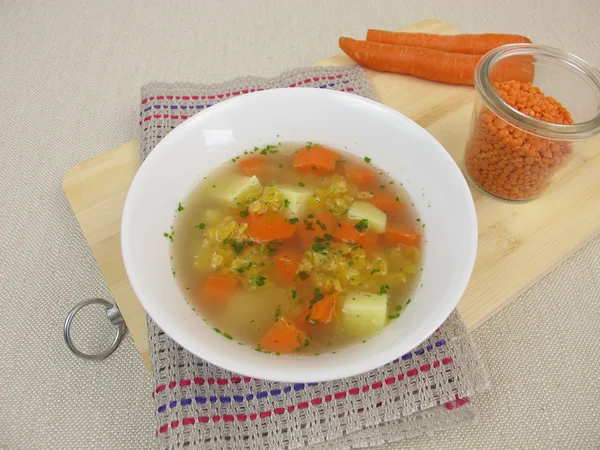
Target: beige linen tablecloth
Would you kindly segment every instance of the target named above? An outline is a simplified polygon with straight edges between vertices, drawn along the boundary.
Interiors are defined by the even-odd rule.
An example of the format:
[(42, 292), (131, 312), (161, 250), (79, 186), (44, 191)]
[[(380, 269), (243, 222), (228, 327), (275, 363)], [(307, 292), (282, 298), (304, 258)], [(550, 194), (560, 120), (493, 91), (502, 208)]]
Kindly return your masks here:
[[(403, 2), (395, 1), (189, 1), (1, 1), (0, 6), (0, 286), (0, 448), (138, 449), (154, 447), (150, 378), (128, 336), (118, 350), (103, 363), (77, 360), (62, 343), (61, 325), (69, 309), (83, 297), (110, 296), (60, 189), (62, 177), (73, 165), (138, 136), (137, 119), (140, 86), (150, 80), (215, 82), (242, 75), (274, 75), (286, 69), (308, 65), (336, 53), (339, 35), (363, 36), (367, 27), (395, 29), (425, 18), (443, 19), (466, 32), (511, 32), (528, 34), (534, 41), (566, 49), (600, 66), (600, 11), (597, 0), (577, 1), (509, 0), (492, 4), (475, 0)], [(474, 334), (489, 370), (493, 389), (479, 398), (481, 423), (402, 444), (408, 448), (598, 448), (600, 444), (600, 239), (594, 240)], [(84, 314), (77, 326), (88, 338), (109, 333), (110, 328), (102, 322), (85, 322), (100, 317), (97, 311)]]

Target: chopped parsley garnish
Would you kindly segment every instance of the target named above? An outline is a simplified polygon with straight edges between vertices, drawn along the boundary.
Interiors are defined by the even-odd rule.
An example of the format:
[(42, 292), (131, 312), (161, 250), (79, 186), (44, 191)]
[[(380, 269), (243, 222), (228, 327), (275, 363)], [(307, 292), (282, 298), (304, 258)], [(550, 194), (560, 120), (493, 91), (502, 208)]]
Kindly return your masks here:
[(311, 306), (324, 298), (324, 295), (321, 293), (319, 288), (315, 288), (314, 293), (313, 299), (310, 302)]
[(310, 149), (313, 145), (313, 143), (311, 142), (307, 142), (306, 146), (305, 147), (306, 149)]
[(225, 332), (221, 334), (226, 338), (230, 340), (233, 340), (233, 337), (229, 334)]
[(400, 200), (398, 196), (395, 198), (396, 202), (400, 202)]
[(255, 276), (257, 277), (252, 277), (252, 285), (255, 287), (259, 287), (264, 285), (266, 280), (267, 279), (263, 276)]
[(378, 269), (375, 269), (371, 270), (370, 274), (371, 272), (371, 276), (372, 275), (376, 273), (378, 273), (381, 271)]
[(232, 247), (234, 250), (236, 254), (238, 254), (245, 248), (246, 244), (243, 242), (242, 242), (235, 240), (228, 240), (227, 243), (229, 243)]
[(300, 278), (302, 281), (306, 280), (309, 276), (309, 274), (304, 271), (301, 271), (297, 272), (294, 278), (295, 280), (296, 276)]
[(172, 242), (174, 242), (174, 236), (175, 232), (174, 231), (170, 233), (165, 232), (163, 235), (167, 238)]
[(394, 184), (394, 181), (393, 180), (389, 182), (390, 185)]
[(283, 164), (280, 163), (279, 166), (281, 168), (283, 168)]
[(281, 316), (281, 307), (282, 306), (278, 305), (275, 312), (275, 322), (277, 322)]
[(359, 232), (363, 232), (366, 231), (369, 227), (368, 220), (366, 219), (361, 219), (356, 225), (355, 223), (355, 227)]
[(288, 199), (284, 199), (284, 207), (289, 208), (289, 207), (291, 204), (289, 200)]
[(311, 247), (314, 252), (325, 253), (327, 249), (328, 245), (320, 243), (316, 243), (318, 244), (313, 244)]
[(206, 226), (206, 224), (205, 223), (201, 223), (199, 224), (194, 226), (194, 227), (199, 229), (201, 230), (205, 228)]
[(277, 252), (277, 250), (276, 248), (269, 245), (266, 246), (268, 247), (266, 247), (268, 255), (271, 256)]
[(259, 344), (257, 344), (256, 348), (254, 350), (258, 352), (262, 352), (263, 350), (262, 346)]
[(416, 221), (419, 222), (422, 220), (419, 218), (417, 218)]
[(319, 220), (317, 218), (316, 222), (322, 230), (326, 231), (327, 229), (326, 225)]
[(323, 238), (326, 240), (332, 240), (333, 238), (334, 237), (330, 234), (326, 233), (324, 233)]
[(300, 183), (299, 181), (298, 186), (303, 187), (305, 186), (305, 183), (301, 182)]
[(368, 163), (372, 162), (371, 161), (371, 158), (369, 157), (364, 157), (364, 161)]
[(299, 222), (299, 219), (297, 218), (292, 218), (287, 221), (291, 224), (295, 224)]
[(181, 203), (180, 201), (178, 204), (177, 211), (179, 212), (184, 210), (185, 209)]
[(397, 305), (395, 308), (396, 311), (400, 311), (402, 309), (402, 305)]
[(309, 220), (310, 219), (311, 219), (315, 217), (314, 214), (310, 214), (307, 216)]
[(409, 298), (406, 303), (406, 305), (410, 304), (410, 303), (412, 299)]
[(386, 284), (385, 285), (381, 285), (380, 288), (379, 294), (382, 295), (382, 294), (386, 294), (390, 288), (390, 286)]
[(380, 189), (384, 189), (387, 187), (384, 185), (380, 185), (380, 187), (379, 185)]
[(307, 222), (306, 226), (306, 230), (314, 230), (314, 228), (312, 222)]
[(248, 216), (249, 214), (249, 212), (247, 208), (246, 210), (244, 210), (240, 211), (239, 216), (243, 218)]
[(316, 166), (312, 166), (311, 168), (314, 172), (315, 170), (316, 172), (317, 168)]
[(260, 152), (261, 155), (265, 155), (267, 154), (267, 150), (266, 148), (264, 149)]
[(392, 320), (398, 318), (400, 314), (399, 313), (392, 315), (388, 315), (388, 319)]
[(292, 290), (292, 299), (296, 299), (297, 295), (297, 291), (293, 289)]

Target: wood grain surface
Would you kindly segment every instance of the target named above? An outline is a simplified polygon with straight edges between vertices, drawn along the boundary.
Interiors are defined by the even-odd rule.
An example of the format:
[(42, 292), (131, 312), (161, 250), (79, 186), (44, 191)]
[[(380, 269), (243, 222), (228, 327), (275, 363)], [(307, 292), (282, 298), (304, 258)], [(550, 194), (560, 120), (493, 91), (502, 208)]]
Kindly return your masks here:
[[(558, 174), (552, 188), (540, 198), (528, 203), (509, 203), (492, 198), (471, 185), (471, 189), (477, 210), (479, 230), (479, 245), (476, 263), (470, 283), (458, 307), (468, 328), (474, 330), (600, 231), (600, 136), (579, 147), (572, 162)], [(120, 220), (126, 194), (139, 165), (139, 140), (134, 140), (75, 166), (64, 178), (63, 189), (142, 357), (149, 368), (148, 345), (145, 314), (127, 279), (120, 252)], [(446, 85), (399, 75), (369, 71), (369, 78), (380, 101), (408, 116), (429, 131), (447, 150), (461, 167), (475, 93), (472, 87)], [(439, 20), (426, 20), (407, 27), (403, 31), (457, 34), (458, 30)], [(323, 61), (317, 65), (339, 66), (351, 64), (351, 60), (342, 54)]]

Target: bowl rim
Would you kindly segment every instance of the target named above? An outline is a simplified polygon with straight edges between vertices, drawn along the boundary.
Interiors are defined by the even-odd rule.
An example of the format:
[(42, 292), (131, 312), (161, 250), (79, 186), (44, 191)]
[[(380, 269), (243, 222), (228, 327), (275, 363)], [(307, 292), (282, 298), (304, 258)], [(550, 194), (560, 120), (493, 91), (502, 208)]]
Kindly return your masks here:
[[(425, 129), (403, 114), (381, 103), (358, 95), (331, 90), (315, 88), (276, 88), (246, 94), (225, 100), (191, 117), (171, 131), (156, 146), (139, 168), (129, 188), (124, 204), (120, 231), (122, 256), (128, 279), (134, 292), (146, 312), (165, 333), (186, 350), (207, 362), (232, 372), (258, 379), (280, 382), (322, 382), (355, 376), (375, 369), (391, 362), (420, 344), (438, 329), (452, 313), (466, 289), (473, 270), (477, 251), (478, 227), (475, 206), (467, 181), (456, 163), (444, 147)], [(284, 370), (273, 370), (272, 365), (266, 364), (259, 372), (252, 370), (245, 370), (243, 362), (234, 367), (226, 365), (212, 357), (198, 354), (197, 350), (189, 347), (177, 328), (165, 329), (163, 319), (154, 310), (152, 301), (148, 301), (143, 281), (135, 276), (130, 235), (134, 230), (132, 226), (132, 203), (143, 177), (144, 166), (151, 167), (153, 160), (159, 158), (163, 148), (168, 150), (171, 141), (176, 140), (179, 135), (194, 127), (206, 117), (228, 107), (242, 99), (250, 97), (276, 96), (283, 92), (287, 94), (294, 92), (300, 95), (308, 89), (318, 96), (349, 99), (379, 109), (387, 114), (391, 114), (417, 128), (430, 145), (438, 147), (441, 158), (445, 159), (455, 168), (456, 182), (460, 184), (459, 192), (467, 207), (466, 224), (470, 227), (465, 269), (456, 284), (456, 298), (441, 304), (435, 311), (436, 318), (427, 329), (422, 338), (413, 338), (414, 342), (405, 339), (403, 347), (391, 346), (373, 354), (368, 364), (355, 362), (339, 366), (334, 370), (317, 372), (308, 380), (301, 374), (289, 373)], [(302, 358), (317, 358), (308, 355)], [(273, 355), (263, 355), (268, 358)]]

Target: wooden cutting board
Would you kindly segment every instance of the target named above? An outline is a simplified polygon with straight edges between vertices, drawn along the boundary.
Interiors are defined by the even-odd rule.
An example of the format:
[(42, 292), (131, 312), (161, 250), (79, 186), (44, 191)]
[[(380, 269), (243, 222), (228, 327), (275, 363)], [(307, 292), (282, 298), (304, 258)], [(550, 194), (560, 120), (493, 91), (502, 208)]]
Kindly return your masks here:
[[(528, 203), (520, 204), (499, 201), (471, 186), (478, 216), (479, 230), (479, 243), (477, 259), (471, 281), (458, 307), (469, 329), (474, 329), (483, 323), (600, 231), (600, 137), (596, 137), (578, 149), (573, 161), (560, 173), (550, 191), (540, 198)], [(148, 345), (145, 314), (128, 281), (123, 265), (120, 248), (120, 226), (122, 210), (127, 191), (139, 166), (139, 140), (134, 140), (82, 163), (70, 170), (64, 178), (63, 189), (143, 359), (149, 368)], [(369, 78), (380, 101), (408, 116), (425, 128), (440, 142), (461, 166), (474, 97), (474, 88), (439, 84), (405, 76), (369, 71)], [(434, 20), (426, 20), (407, 27), (404, 31), (457, 34), (458, 30), (448, 24)], [(323, 61), (317, 65), (341, 66), (351, 64), (350, 58), (342, 54)]]

